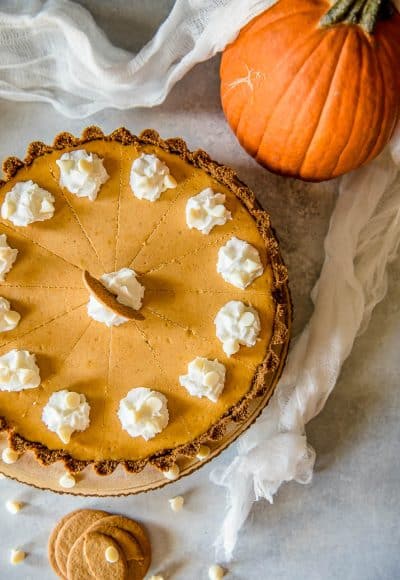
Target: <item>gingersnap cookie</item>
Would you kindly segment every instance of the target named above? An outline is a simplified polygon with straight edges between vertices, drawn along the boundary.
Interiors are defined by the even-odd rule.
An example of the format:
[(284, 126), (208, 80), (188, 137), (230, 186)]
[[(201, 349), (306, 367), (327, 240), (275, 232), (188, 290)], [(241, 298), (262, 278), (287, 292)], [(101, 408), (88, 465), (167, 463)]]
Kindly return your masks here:
[[(151, 545), (146, 532), (137, 522), (123, 516), (114, 515), (105, 517), (96, 522), (88, 529), (88, 533), (93, 532), (100, 532), (115, 539), (121, 547), (124, 547), (124, 553), (127, 560), (130, 580), (142, 580), (146, 574), (151, 562)], [(131, 544), (127, 547), (125, 543), (127, 539), (125, 535), (123, 541), (119, 531), (127, 532), (135, 541), (139, 550)]]
[(77, 539), (92, 525), (98, 520), (102, 519), (108, 513), (98, 510), (90, 510), (80, 509), (64, 518), (64, 523), (61, 527), (57, 535), (55, 542), (55, 557), (56, 563), (60, 577), (67, 577), (67, 563), (70, 551)]
[(66, 574), (67, 580), (93, 580), (93, 576), (86, 560), (83, 552), (85, 539), (84, 534), (82, 534), (74, 543), (69, 552), (66, 567)]
[(99, 532), (111, 538), (116, 541), (122, 550), (127, 561), (128, 562), (132, 560), (138, 560), (143, 561), (144, 557), (142, 550), (138, 542), (132, 534), (114, 526), (103, 526), (99, 525), (96, 533)]
[[(123, 551), (118, 543), (110, 537), (98, 532), (89, 532), (84, 535), (83, 554), (90, 571), (94, 578), (101, 580), (129, 580), (131, 577), (128, 572), (128, 565)], [(68, 576), (69, 580), (80, 580), (80, 576), (77, 576), (75, 571), (75, 577)]]
[(93, 277), (86, 269), (83, 273), (83, 279), (85, 286), (94, 297), (104, 306), (116, 314), (130, 320), (136, 319), (137, 320), (143, 320), (143, 315), (130, 307), (120, 303), (114, 295), (103, 286), (103, 284)]
[(55, 555), (55, 544), (59, 533), (67, 520), (69, 519), (79, 511), (82, 510), (77, 510), (68, 514), (59, 521), (52, 531), (48, 543), (48, 558), (51, 566), (54, 571), (59, 577), (63, 578), (62, 573), (57, 563)]

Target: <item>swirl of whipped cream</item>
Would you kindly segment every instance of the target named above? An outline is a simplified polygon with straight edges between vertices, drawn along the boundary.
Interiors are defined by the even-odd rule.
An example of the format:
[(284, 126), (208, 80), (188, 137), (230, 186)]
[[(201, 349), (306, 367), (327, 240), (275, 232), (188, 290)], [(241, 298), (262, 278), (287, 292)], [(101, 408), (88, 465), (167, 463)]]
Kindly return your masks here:
[(11, 310), (9, 301), (3, 297), (0, 297), (0, 332), (4, 332), (14, 330), (18, 324), (21, 317), (19, 313), (15, 311)]
[(224, 204), (226, 198), (224, 194), (218, 193), (214, 193), (211, 188), (206, 188), (198, 194), (188, 199), (186, 206), (186, 221), (189, 229), (197, 229), (204, 234), (209, 234), (212, 229), (218, 225), (224, 225), (228, 220), (232, 219), (231, 212), (226, 209)]
[[(127, 268), (122, 268), (121, 270), (102, 275), (100, 279), (104, 286), (112, 293), (116, 296), (119, 303), (139, 311), (141, 307), (145, 289), (138, 281), (134, 270)], [(87, 308), (89, 316), (97, 321), (105, 324), (109, 327), (113, 326), (117, 326), (128, 321), (128, 319), (122, 316), (117, 314), (97, 300), (94, 296), (90, 296), (89, 302)]]
[(256, 248), (247, 242), (233, 236), (226, 244), (219, 249), (217, 265), (217, 271), (223, 278), (227, 282), (240, 289), (244, 289), (248, 286), (258, 277), (263, 274), (263, 268), (259, 254)]
[(31, 180), (17, 183), (6, 195), (4, 201), (1, 207), (1, 218), (10, 220), (14, 225), (25, 227), (32, 223), (39, 221), (44, 221), (51, 218), (54, 213), (54, 198), (52, 194), (35, 183)]
[(167, 165), (154, 154), (147, 154), (143, 153), (138, 158), (133, 161), (130, 176), (130, 184), (133, 194), (139, 199), (144, 199), (153, 202), (157, 200), (164, 191), (177, 187), (177, 182), (171, 174)]
[(28, 352), (30, 351), (13, 349), (4, 355), (0, 356), (0, 391), (18, 391), (35, 388), (39, 386), (41, 381), (40, 376), (39, 369), (36, 363), (35, 355)]
[(228, 301), (219, 311), (216, 316), (214, 321), (216, 328), (216, 336), (222, 342), (224, 351), (228, 357), (238, 352), (240, 345), (251, 347), (255, 345), (261, 329), (260, 319), (257, 311), (252, 307), (247, 305), (240, 301)]
[(86, 395), (66, 390), (62, 390), (52, 394), (44, 408), (42, 414), (42, 420), (51, 432), (55, 432), (64, 444), (68, 444), (72, 434), (76, 431), (83, 431), (87, 429), (90, 423), (89, 414), (90, 416), (90, 407), (86, 400)]
[(117, 300), (119, 303), (137, 310), (141, 308), (145, 289), (144, 286), (139, 283), (136, 277), (137, 276), (135, 271), (129, 268), (122, 268), (120, 270), (103, 275), (100, 279), (108, 290), (117, 296)]
[(8, 244), (6, 234), (1, 234), (0, 237), (0, 281), (4, 281), (6, 275), (11, 269), (17, 257), (18, 251), (19, 250), (11, 248)]
[(60, 185), (78, 197), (86, 197), (93, 202), (97, 197), (100, 187), (110, 178), (103, 164), (103, 160), (95, 153), (89, 153), (84, 150), (76, 150), (64, 153), (56, 162), (60, 169)]
[(202, 357), (197, 357), (188, 364), (188, 374), (179, 376), (179, 381), (181, 386), (185, 387), (192, 396), (200, 397), (206, 397), (213, 402), (217, 401), (224, 387), (226, 371), (225, 366), (216, 359), (212, 360)]
[(89, 301), (87, 305), (87, 311), (89, 316), (93, 319), (99, 322), (104, 324), (109, 327), (114, 326), (118, 326), (128, 321), (128, 319), (122, 316), (115, 313), (100, 302), (93, 296), (90, 296)]
[(169, 416), (166, 397), (161, 393), (144, 387), (137, 387), (130, 390), (125, 398), (121, 400), (118, 412), (118, 416), (123, 429), (132, 437), (142, 436), (146, 441), (152, 438), (163, 430), (167, 425), (169, 420)]

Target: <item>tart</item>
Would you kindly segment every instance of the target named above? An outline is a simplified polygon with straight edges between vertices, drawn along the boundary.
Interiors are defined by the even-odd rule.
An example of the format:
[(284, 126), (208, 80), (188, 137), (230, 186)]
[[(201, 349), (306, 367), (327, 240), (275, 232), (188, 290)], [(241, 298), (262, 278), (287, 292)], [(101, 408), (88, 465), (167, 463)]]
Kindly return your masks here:
[[(253, 193), (237, 178), (234, 170), (212, 161), (204, 151), (190, 152), (182, 139), (162, 140), (154, 130), (145, 130), (138, 138), (123, 127), (106, 136), (98, 127), (88, 127), (79, 139), (66, 132), (57, 136), (52, 147), (36, 141), (29, 146), (24, 162), (12, 156), (3, 163), (4, 179), (0, 184), (1, 221), (0, 234), (5, 234), (8, 246), (18, 253), (0, 285), (0, 294), (21, 317), (15, 327), (0, 333), (0, 427), (8, 436), (8, 445), (20, 454), (30, 450), (44, 466), (61, 460), (70, 471), (79, 472), (91, 464), (98, 475), (111, 474), (120, 463), (129, 472), (140, 472), (148, 463), (166, 472), (182, 457), (196, 457), (202, 445), (218, 441), (232, 422), (244, 424), (250, 403), (260, 396), (266, 401), (272, 393), (286, 355), (291, 317), (287, 275), (268, 214), (258, 206)], [(117, 317), (123, 314), (111, 289), (105, 290), (105, 296), (96, 295), (96, 285), (104, 288), (103, 275), (131, 268), (144, 292), (133, 315), (110, 327), (89, 315), (88, 303), (93, 296), (112, 310)], [(100, 160), (104, 169), (98, 195), (72, 193), (62, 176), (60, 158), (73, 151), (82, 151)], [(64, 437), (44, 422), (44, 410), (56, 392), (78, 393), (90, 409), (90, 419)], [(151, 407), (157, 415), (165, 402), (169, 415), (141, 435), (124, 425), (121, 409), (130, 392), (138, 387), (159, 395)], [(259, 324), (253, 344), (234, 341), (234, 348), (217, 336), (216, 316), (226, 305), (240, 303)], [(43, 206), (45, 218), (23, 225), (14, 223), (15, 201), (11, 194), (23, 182), (32, 182), (49, 194)], [(30, 389), (6, 390), (1, 361), (10, 353), (23, 351), (32, 356), (41, 377), (37, 387), (31, 370), (25, 371), (24, 380), (34, 382)], [(143, 175), (132, 181), (133, 164), (145, 155), (167, 168), (165, 187), (154, 200), (138, 194)], [(245, 264), (257, 274), (240, 287), (221, 264), (221, 248), (228, 248), (232, 238), (246, 244), (252, 253)], [(197, 359), (214, 365), (207, 372), (209, 386), (215, 385), (220, 371), (220, 388), (210, 397), (188, 386), (189, 364)], [(198, 204), (209, 202), (217, 192), (223, 209), (215, 210), (211, 227), (198, 228)], [(127, 407), (136, 421), (138, 408)], [(192, 199), (206, 191), (200, 201)], [(259, 262), (254, 266), (253, 253)]]

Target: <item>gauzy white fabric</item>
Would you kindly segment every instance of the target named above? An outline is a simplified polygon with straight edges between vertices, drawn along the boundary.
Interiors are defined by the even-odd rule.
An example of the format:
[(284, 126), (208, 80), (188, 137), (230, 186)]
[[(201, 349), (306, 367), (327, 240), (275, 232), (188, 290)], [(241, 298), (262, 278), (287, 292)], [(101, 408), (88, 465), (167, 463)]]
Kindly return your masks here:
[[(237, 457), (227, 469), (213, 472), (212, 480), (227, 487), (228, 509), (217, 544), (227, 559), (231, 557), (238, 533), (248, 514), (254, 499), (265, 498), (270, 501), (283, 482), (293, 480), (303, 483), (310, 482), (315, 454), (306, 441), (305, 424), (320, 411), (334, 386), (343, 362), (350, 352), (355, 336), (365, 328), (374, 307), (386, 293), (386, 266), (396, 255), (400, 238), (400, 185), (396, 178), (400, 161), (400, 128), (388, 150), (378, 160), (342, 179), (339, 196), (325, 244), (326, 257), (319, 281), (313, 292), (315, 311), (308, 325), (292, 348), (286, 368), (275, 395), (260, 419), (239, 441)], [(153, 39), (136, 55), (112, 46), (86, 9), (68, 0), (2, 0), (0, 8), (0, 96), (12, 100), (49, 102), (60, 112), (71, 117), (84, 117), (108, 107), (123, 109), (138, 106), (152, 106), (162, 102), (174, 84), (198, 62), (205, 60), (224, 48), (247, 22), (273, 4), (273, 0), (176, 0), (174, 8)], [(394, 2), (400, 10), (400, 0)]]
[(78, 118), (90, 115), (107, 107), (122, 109), (160, 104), (174, 85), (197, 63), (206, 60), (221, 50), (234, 39), (245, 24), (272, 4), (273, 0), (177, 0), (169, 16), (160, 27), (153, 39), (134, 55), (111, 44), (85, 8), (69, 0), (3, 0), (0, 4), (0, 96), (11, 100), (48, 102), (66, 116)]
[(396, 256), (400, 240), (400, 181), (399, 177), (400, 157), (400, 129), (388, 149), (374, 162), (342, 178), (337, 202), (325, 241), (325, 259), (321, 274), (312, 294), (315, 307), (312, 317), (290, 352), (285, 370), (271, 402), (255, 425), (239, 440), (237, 456), (227, 468), (212, 471), (211, 480), (226, 487), (228, 496), (227, 513), (216, 545), (220, 558), (230, 559), (241, 527), (248, 515), (254, 500), (264, 498), (271, 502), (282, 483), (292, 480), (302, 483), (311, 481), (315, 452), (307, 443), (304, 425), (321, 411), (337, 380), (342, 364), (349, 354), (356, 336), (366, 328), (375, 305), (384, 297), (387, 287), (386, 265)]

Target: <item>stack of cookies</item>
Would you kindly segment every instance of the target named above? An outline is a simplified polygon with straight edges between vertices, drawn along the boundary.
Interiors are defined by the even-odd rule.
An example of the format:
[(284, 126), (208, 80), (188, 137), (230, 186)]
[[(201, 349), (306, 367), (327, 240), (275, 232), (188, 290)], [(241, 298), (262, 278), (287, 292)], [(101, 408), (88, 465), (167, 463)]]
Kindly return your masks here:
[(77, 510), (65, 516), (55, 527), (49, 539), (49, 559), (52, 567), (58, 576), (66, 580), (142, 580), (150, 566), (151, 558), (151, 546), (147, 535), (143, 528), (136, 522), (123, 516), (113, 515), (97, 510)]

